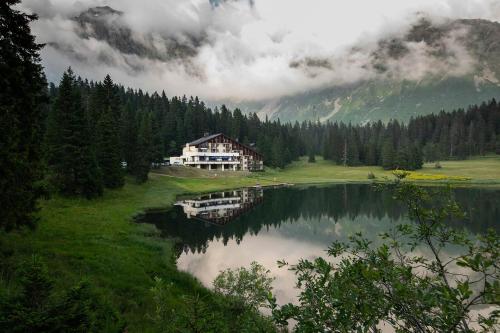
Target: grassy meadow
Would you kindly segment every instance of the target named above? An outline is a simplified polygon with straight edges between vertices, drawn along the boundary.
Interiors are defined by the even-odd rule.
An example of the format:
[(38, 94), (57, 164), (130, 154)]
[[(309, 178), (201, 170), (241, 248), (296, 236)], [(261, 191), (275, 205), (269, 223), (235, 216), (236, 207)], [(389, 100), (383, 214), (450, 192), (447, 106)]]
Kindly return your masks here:
[[(392, 171), (388, 171), (376, 166), (348, 167), (340, 166), (317, 157), (317, 163), (307, 163), (307, 158), (293, 163), (283, 170), (273, 170), (267, 171), (262, 174), (261, 178), (279, 182), (302, 183), (349, 182), (364, 182), (368, 181), (368, 174), (373, 173), (379, 181), (385, 178), (393, 179)], [(448, 161), (440, 162), (442, 168), (436, 169), (434, 163), (426, 163), (422, 169), (411, 173), (416, 175), (415, 180), (427, 182), (432, 182), (436, 180), (460, 184), (483, 185), (500, 185), (500, 156), (495, 155), (461, 161)]]
[[(154, 312), (151, 289), (155, 275), (172, 282), (177, 295), (209, 292), (192, 277), (177, 270), (172, 252), (172, 241), (161, 239), (153, 226), (133, 223), (133, 216), (146, 208), (170, 207), (177, 195), (257, 185), (268, 185), (280, 183), (368, 182), (367, 174), (372, 171), (379, 180), (392, 174), (377, 167), (360, 167), (346, 168), (318, 158), (318, 162), (310, 164), (304, 159), (294, 163), (283, 170), (270, 170), (260, 173), (222, 173), (187, 170), (181, 167), (153, 171), (147, 184), (137, 185), (129, 178), (122, 189), (106, 191), (102, 198), (91, 200), (55, 197), (40, 203), (40, 221), (36, 231), (23, 231), (0, 235), (0, 257), (4, 263), (0, 269), (0, 290), (8, 292), (16, 287), (16, 269), (18, 263), (28, 259), (34, 254), (40, 256), (47, 264), (59, 287), (70, 287), (83, 278), (90, 280), (116, 307), (123, 315), (128, 324), (128, 332), (145, 332), (153, 330), (148, 314)], [(488, 185), (500, 185), (500, 156), (490, 156), (464, 161), (441, 162), (442, 169), (435, 169), (433, 164), (425, 165), (424, 169), (417, 172), (426, 178), (430, 175), (443, 175), (449, 177), (471, 178), (457, 182), (461, 184)]]
[[(174, 167), (153, 172), (158, 173), (176, 180), (177, 184), (191, 190), (191, 182), (196, 182), (200, 179), (205, 179), (204, 185), (213, 182), (227, 185), (234, 184), (255, 184), (266, 185), (280, 183), (302, 184), (348, 182), (369, 182), (368, 174), (373, 173), (378, 181), (393, 178), (392, 171), (388, 171), (376, 166), (345, 167), (317, 157), (315, 163), (308, 163), (306, 157), (294, 162), (282, 170), (276, 169), (267, 169), (263, 172), (251, 173), (225, 172), (210, 171), (191, 168)], [(448, 161), (440, 162), (441, 169), (435, 168), (435, 163), (425, 163), (423, 169), (410, 173), (409, 179), (421, 182), (463, 184), (485, 186), (500, 186), (500, 155), (491, 155), (462, 161)], [(196, 189), (203, 192), (203, 188)]]

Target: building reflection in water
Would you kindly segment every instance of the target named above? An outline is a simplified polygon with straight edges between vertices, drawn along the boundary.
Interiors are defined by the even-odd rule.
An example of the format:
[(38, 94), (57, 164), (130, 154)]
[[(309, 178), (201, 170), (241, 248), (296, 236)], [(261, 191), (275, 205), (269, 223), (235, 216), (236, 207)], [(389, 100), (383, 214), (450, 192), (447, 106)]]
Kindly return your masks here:
[[(293, 264), (304, 258), (312, 260), (319, 256), (325, 256), (325, 251), (333, 241), (347, 242), (352, 235), (361, 231), (375, 246), (380, 245), (379, 233), (389, 231), (396, 223), (408, 223), (406, 208), (393, 200), (392, 192), (375, 190), (371, 185), (355, 184), (306, 187), (293, 187), (264, 190), (252, 188), (180, 199), (177, 206), (166, 211), (152, 210), (139, 217), (136, 222), (154, 224), (165, 238), (173, 239), (178, 269), (194, 274), (206, 287), (211, 287), (213, 281), (220, 271), (229, 268), (248, 267), (253, 260), (265, 266), (276, 279), (273, 285), (278, 302), (283, 303), (296, 301), (295, 274), (287, 269), (278, 267), (277, 260), (284, 260)], [(465, 228), (473, 233), (481, 233), (488, 228), (500, 229), (500, 190), (460, 188), (453, 191), (453, 195), (467, 213), (467, 219), (463, 221), (449, 221), (459, 228)], [(458, 249), (447, 249), (443, 256), (455, 256)]]
[(175, 205), (182, 207), (185, 214), (188, 219), (195, 219), (217, 225), (224, 225), (252, 209), (263, 201), (263, 190), (260, 188), (245, 188), (236, 190), (207, 194), (194, 198), (178, 201)]

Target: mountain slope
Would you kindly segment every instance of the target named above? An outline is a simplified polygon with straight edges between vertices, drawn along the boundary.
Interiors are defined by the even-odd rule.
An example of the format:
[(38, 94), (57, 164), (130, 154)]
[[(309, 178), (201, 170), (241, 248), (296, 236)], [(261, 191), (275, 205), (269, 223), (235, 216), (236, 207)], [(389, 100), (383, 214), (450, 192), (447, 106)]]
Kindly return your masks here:
[[(299, 72), (305, 76), (316, 80), (316, 76), (325, 75), (331, 79), (319, 89), (267, 100), (237, 102), (226, 100), (214, 100), (207, 103), (212, 106), (224, 104), (231, 108), (239, 107), (244, 113), (255, 112), (262, 118), (279, 119), (283, 121), (309, 120), (316, 121), (340, 121), (362, 123), (370, 121), (395, 119), (406, 121), (415, 116), (464, 107), (490, 99), (500, 97), (500, 23), (483, 20), (453, 20), (434, 22), (426, 18), (421, 18), (403, 30), (386, 35), (378, 40), (362, 41), (339, 57), (312, 58), (307, 56), (289, 62), (289, 70)], [(146, 34), (140, 37), (125, 23), (123, 12), (106, 6), (91, 8), (72, 18), (78, 35), (84, 40), (98, 40), (124, 56), (119, 61), (103, 52), (98, 59), (119, 67), (123, 61), (127, 69), (138, 73), (147, 69), (151, 62), (166, 63), (173, 67), (182, 66), (194, 79), (203, 81), (207, 74), (193, 61), (200, 53), (203, 45), (211, 42), (207, 34), (175, 33), (166, 30), (155, 34)], [(362, 72), (354, 79), (342, 81), (336, 73), (348, 66), (347, 72)], [(56, 48), (75, 57), (75, 52), (71, 47), (51, 43)], [(235, 0), (212, 0), (213, 8), (220, 7), (221, 3)]]
[[(302, 120), (339, 121), (361, 123), (378, 120), (387, 121), (394, 119), (406, 121), (415, 116), (466, 107), (471, 104), (477, 104), (492, 98), (500, 98), (500, 23), (481, 20), (457, 20), (436, 26), (424, 19), (416, 24), (401, 38), (396, 37), (380, 40), (376, 49), (371, 54), (371, 61), (369, 65), (378, 74), (373, 78), (353, 84), (336, 86), (262, 102), (227, 103), (232, 107), (239, 107), (245, 112), (257, 112), (261, 118), (267, 117), (272, 120), (291, 121)], [(412, 61), (412, 53), (418, 48), (424, 52), (424, 60), (434, 67), (419, 77), (411, 78), (413, 72), (411, 66), (403, 67), (405, 57)], [(419, 70), (419, 64), (415, 63), (415, 72)], [(400, 70), (409, 71), (403, 75)]]

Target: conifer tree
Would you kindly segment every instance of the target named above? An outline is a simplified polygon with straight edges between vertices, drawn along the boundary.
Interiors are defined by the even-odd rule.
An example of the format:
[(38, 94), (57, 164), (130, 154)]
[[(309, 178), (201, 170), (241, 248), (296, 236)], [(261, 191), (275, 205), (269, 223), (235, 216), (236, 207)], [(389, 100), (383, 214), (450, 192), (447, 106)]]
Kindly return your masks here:
[(6, 294), (0, 305), (0, 332), (111, 332), (116, 333), (124, 331), (124, 325), (119, 316), (117, 311), (96, 292), (89, 282), (83, 281), (72, 287), (61, 292), (56, 290), (54, 281), (50, 277), (46, 265), (35, 255), (32, 260), (23, 264), (20, 268), (20, 285), (19, 292)]
[(36, 220), (33, 215), (36, 210), (36, 201), (40, 194), (38, 183), (42, 176), (41, 153), (40, 141), (43, 112), (42, 107), (46, 100), (46, 81), (40, 61), (39, 51), (43, 45), (35, 43), (35, 37), (31, 34), (29, 23), (36, 19), (36, 15), (29, 15), (22, 13), (13, 7), (21, 1), (15, 0), (3, 0), (0, 4), (0, 144), (0, 229), (8, 230), (25, 225), (34, 226)]
[(103, 98), (102, 102), (101, 109), (103, 113), (111, 109), (111, 113), (116, 121), (118, 121), (120, 116), (120, 101), (118, 96), (116, 92), (116, 88), (109, 74), (107, 74), (103, 82), (102, 87), (102, 98)]
[(410, 164), (410, 160), (409, 151), (408, 147), (399, 147), (401, 148), (397, 151), (394, 166), (396, 169), (407, 170), (411, 170)]
[(314, 152), (311, 150), (310, 149), (308, 156), (308, 163), (315, 163), (316, 161)]
[(63, 75), (56, 100), (49, 116), (45, 140), (46, 154), (46, 160), (49, 171), (49, 178), (60, 193), (67, 195), (80, 195), (91, 198), (102, 194), (102, 185), (101, 174), (97, 164), (95, 153), (93, 149), (88, 123), (81, 102), (81, 96), (75, 85), (75, 79), (72, 70), (68, 69)]
[(347, 139), (347, 150), (346, 154), (347, 158), (347, 165), (350, 166), (356, 166), (360, 164), (359, 157), (359, 151), (356, 137), (355, 136), (354, 131), (351, 130)]
[(149, 172), (151, 167), (152, 157), (153, 136), (152, 132), (152, 128), (151, 115), (146, 112), (142, 115), (139, 129), (137, 143), (137, 162), (134, 172), (137, 182), (142, 183), (147, 181)]
[(117, 188), (123, 186), (124, 182), (124, 176), (121, 161), (120, 141), (119, 130), (119, 124), (116, 120), (115, 116), (111, 107), (103, 112), (97, 124), (97, 143), (96, 141), (98, 164), (102, 171), (103, 184), (108, 188)]
[(152, 135), (151, 156), (151, 160), (154, 164), (156, 168), (163, 162), (164, 154), (164, 146), (162, 132), (161, 123), (161, 117), (156, 112), (154, 115), (154, 120), (151, 120), (152, 124)]
[(423, 164), (423, 154), (421, 149), (416, 145), (415, 145), (411, 148), (410, 153), (410, 161), (409, 165), (411, 170), (417, 170), (422, 168)]
[(374, 142), (370, 142), (368, 145), (367, 153), (366, 158), (366, 164), (369, 165), (376, 165), (378, 164), (377, 147), (375, 143)]
[(129, 101), (126, 105), (123, 111), (121, 119), (121, 144), (122, 158), (126, 163), (128, 172), (133, 173), (137, 158), (136, 156), (137, 150), (138, 123), (135, 109), (133, 107)]
[(285, 146), (284, 141), (281, 135), (273, 142), (272, 149), (272, 166), (282, 168), (284, 168), (285, 164)]
[(395, 164), (395, 153), (393, 145), (391, 140), (387, 139), (384, 143), (382, 149), (382, 154), (381, 152), (382, 158), (382, 167), (387, 170), (393, 169)]

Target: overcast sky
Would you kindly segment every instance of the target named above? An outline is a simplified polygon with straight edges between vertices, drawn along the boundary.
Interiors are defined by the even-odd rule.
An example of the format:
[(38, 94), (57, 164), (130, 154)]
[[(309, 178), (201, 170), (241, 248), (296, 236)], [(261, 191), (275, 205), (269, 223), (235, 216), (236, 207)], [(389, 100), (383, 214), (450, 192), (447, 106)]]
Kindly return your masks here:
[[(47, 46), (41, 55), (49, 80), (58, 81), (62, 72), (70, 65), (83, 77), (100, 80), (109, 72), (116, 81), (132, 87), (148, 90), (165, 90), (168, 95), (198, 95), (207, 99), (261, 99), (277, 97), (326, 86), (347, 83), (370, 77), (373, 73), (364, 67), (370, 55), (369, 51), (352, 53), (352, 46), (361, 46), (369, 50), (377, 40), (384, 36), (404, 33), (419, 15), (429, 16), (435, 21), (457, 18), (480, 18), (498, 21), (500, 17), (500, 1), (494, 0), (259, 0), (107, 0), (24, 0), (21, 5), (24, 10), (37, 12), (41, 18), (32, 26), (39, 42), (57, 44), (63, 47)], [(162, 42), (169, 38), (180, 40), (186, 36), (200, 38), (201, 42), (196, 45), (196, 53), (187, 59), (157, 60), (122, 54), (103, 41), (80, 38), (76, 30), (76, 23), (70, 19), (90, 7), (108, 5), (124, 13), (120, 23), (134, 31), (134, 39), (158, 51), (162, 49)], [(466, 54), (457, 48), (456, 53), (464, 55), (454, 65), (463, 70), (471, 64)], [(433, 68), (427, 68), (430, 62), (421, 60), (422, 74)], [(423, 53), (419, 45), (410, 45), (410, 49)], [(315, 60), (311, 66), (303, 66), (307, 59)], [(406, 72), (399, 64), (393, 68)], [(408, 57), (407, 62), (421, 61)]]

